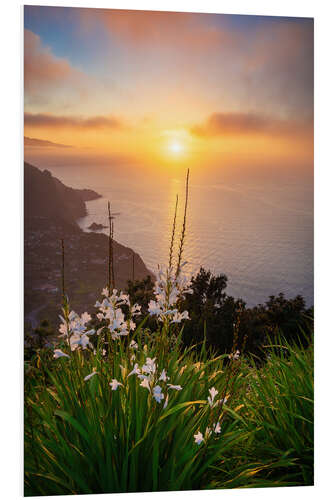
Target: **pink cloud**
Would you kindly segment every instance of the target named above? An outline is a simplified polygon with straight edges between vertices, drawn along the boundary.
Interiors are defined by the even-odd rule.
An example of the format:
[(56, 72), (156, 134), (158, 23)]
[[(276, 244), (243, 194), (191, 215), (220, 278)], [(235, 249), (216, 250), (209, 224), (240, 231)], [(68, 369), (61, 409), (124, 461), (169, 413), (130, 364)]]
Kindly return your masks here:
[(313, 124), (311, 120), (305, 122), (288, 119), (284, 120), (276, 117), (263, 115), (258, 113), (222, 113), (216, 112), (211, 114), (203, 124), (197, 124), (191, 128), (192, 134), (201, 137), (215, 137), (221, 135), (257, 135), (280, 136), (288, 136), (294, 134), (301, 135), (312, 132)]
[[(219, 46), (232, 43), (234, 38), (231, 33), (219, 29), (215, 26), (209, 23), (210, 16), (206, 14), (201, 14), (155, 11), (144, 11), (92, 9), (80, 9), (80, 15), (83, 27), (88, 30), (94, 22), (102, 22), (112, 36), (120, 38), (126, 42), (137, 46), (150, 44), (165, 45), (199, 51), (208, 47)], [(208, 23), (203, 23), (205, 16), (207, 19)]]
[(111, 129), (113, 130), (126, 128), (125, 127), (124, 123), (118, 118), (111, 115), (103, 115), (87, 117), (83, 117), (74, 115), (67, 116), (50, 114), (51, 113), (37, 113), (35, 114), (27, 112), (24, 115), (24, 120), (25, 126), (34, 127), (59, 128), (97, 129)]
[(24, 36), (24, 77), (25, 91), (28, 93), (38, 93), (46, 87), (62, 85), (69, 82), (74, 83), (78, 82), (83, 75), (83, 73), (72, 67), (66, 59), (56, 57), (49, 48), (43, 46), (39, 36), (29, 30), (25, 29)]

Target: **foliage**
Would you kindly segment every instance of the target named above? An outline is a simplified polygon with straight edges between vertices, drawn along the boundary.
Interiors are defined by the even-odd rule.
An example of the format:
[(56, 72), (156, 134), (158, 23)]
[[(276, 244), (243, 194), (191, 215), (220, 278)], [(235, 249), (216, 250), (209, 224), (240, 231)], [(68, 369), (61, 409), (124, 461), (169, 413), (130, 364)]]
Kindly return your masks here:
[[(308, 348), (295, 344), (290, 344), (284, 339), (278, 337), (265, 347), (267, 363), (258, 368), (253, 359), (249, 363), (246, 379), (248, 386), (243, 400), (244, 410), (242, 423), (250, 438), (241, 442), (242, 446), (238, 451), (243, 457), (243, 463), (238, 467), (229, 470), (230, 478), (227, 486), (234, 487), (241, 479), (248, 478), (251, 486), (257, 487), (291, 485), (312, 485), (314, 480), (313, 472), (314, 450), (314, 380), (313, 365), (314, 357), (312, 337), (307, 339)], [(226, 470), (226, 466), (230, 467), (227, 461), (216, 468), (215, 487), (223, 487), (226, 483), (221, 481), (221, 477)], [(234, 449), (230, 462), (234, 466), (234, 456), (238, 453)]]
[[(276, 296), (270, 296), (265, 303), (251, 308), (240, 298), (236, 299), (225, 292), (228, 280), (225, 274), (214, 276), (211, 272), (201, 268), (197, 275), (192, 277), (191, 282), (192, 295), (186, 295), (179, 305), (180, 310), (188, 310), (190, 320), (184, 325), (183, 341), (186, 346), (200, 343), (206, 338), (207, 344), (220, 353), (228, 353), (233, 345), (234, 325), (239, 320), (239, 346), (246, 337), (245, 348), (247, 352), (263, 357), (262, 345), (266, 342), (268, 335), (280, 332), (285, 340), (293, 342), (297, 341), (302, 342), (306, 346), (306, 338), (300, 331), (311, 332), (313, 329), (313, 308), (307, 309), (303, 298), (299, 295), (292, 299), (287, 299), (282, 292)], [(149, 302), (153, 297), (153, 282), (149, 276), (147, 279), (128, 283), (128, 292), (131, 299), (139, 303), (142, 307), (142, 313), (147, 315)], [(148, 320), (146, 326), (154, 329), (156, 323)]]
[[(203, 344), (199, 353), (190, 348), (180, 351), (179, 343), (170, 350), (154, 339), (145, 344), (141, 342), (142, 326), (132, 334), (138, 346), (134, 350), (124, 337), (113, 344), (113, 351), (108, 355), (94, 354), (89, 350), (75, 350), (66, 358), (52, 359), (52, 350), (44, 349), (26, 375), (25, 424), (25, 467), (26, 495), (142, 491), (310, 484), (313, 480), (313, 354), (312, 347), (267, 348), (270, 360), (259, 369), (252, 360), (213, 356)], [(181, 386), (181, 390), (166, 389), (167, 380), (158, 382), (169, 396), (166, 408), (165, 398), (159, 403), (137, 375), (129, 375), (137, 363), (142, 369), (148, 358), (155, 359), (157, 377), (164, 371), (174, 385)], [(218, 397), (227, 400), (222, 406), (217, 398), (211, 407), (207, 399), (213, 386), (218, 392)], [(205, 440), (199, 446), (194, 440), (200, 431)], [(218, 421), (221, 426), (221, 433), (209, 432)], [(114, 379), (122, 383), (113, 391), (109, 384)], [(96, 371), (96, 375), (83, 379)]]

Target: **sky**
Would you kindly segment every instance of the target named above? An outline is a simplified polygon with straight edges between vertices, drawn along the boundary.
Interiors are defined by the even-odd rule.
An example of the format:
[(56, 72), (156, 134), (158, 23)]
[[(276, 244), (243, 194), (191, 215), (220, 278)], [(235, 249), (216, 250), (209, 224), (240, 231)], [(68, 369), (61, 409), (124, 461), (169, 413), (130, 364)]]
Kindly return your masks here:
[(227, 15), (25, 6), (24, 13), (25, 159), (39, 165), (103, 164), (122, 163), (165, 169), (191, 165), (197, 168), (247, 166), (256, 165), (262, 168), (287, 168), (309, 173), (313, 167), (313, 19)]

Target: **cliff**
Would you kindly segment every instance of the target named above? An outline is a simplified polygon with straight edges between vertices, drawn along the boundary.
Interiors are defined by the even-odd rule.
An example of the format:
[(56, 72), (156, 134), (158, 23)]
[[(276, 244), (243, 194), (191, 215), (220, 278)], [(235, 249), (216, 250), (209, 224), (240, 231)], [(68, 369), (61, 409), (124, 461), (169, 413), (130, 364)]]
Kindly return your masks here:
[(56, 178), (47, 170), (42, 171), (28, 163), (24, 163), (24, 188), (25, 198), (24, 203), (25, 217), (37, 216), (42, 215), (53, 218), (63, 219), (66, 223), (73, 222), (77, 219), (86, 215), (85, 201), (96, 199), (102, 196), (97, 193), (88, 189), (79, 190), (65, 186), (61, 181)]
[[(93, 312), (89, 307), (98, 298), (102, 288), (106, 286), (108, 274), (108, 237), (104, 234), (86, 233), (81, 230), (75, 221), (86, 214), (85, 201), (97, 198), (100, 194), (88, 189), (78, 190), (66, 186), (49, 172), (25, 163), (24, 188), (25, 225), (24, 229), (25, 317), (26, 327), (36, 327), (41, 319), (46, 318), (56, 327), (61, 306), (61, 240), (64, 239), (65, 251), (65, 276), (66, 292), (70, 299), (72, 308), (81, 313), (85, 310)], [(114, 241), (115, 284), (118, 289), (126, 289), (128, 280), (133, 279), (133, 266), (134, 268), (134, 279), (141, 279), (149, 275), (154, 276), (147, 268), (140, 256), (131, 249), (124, 246)]]

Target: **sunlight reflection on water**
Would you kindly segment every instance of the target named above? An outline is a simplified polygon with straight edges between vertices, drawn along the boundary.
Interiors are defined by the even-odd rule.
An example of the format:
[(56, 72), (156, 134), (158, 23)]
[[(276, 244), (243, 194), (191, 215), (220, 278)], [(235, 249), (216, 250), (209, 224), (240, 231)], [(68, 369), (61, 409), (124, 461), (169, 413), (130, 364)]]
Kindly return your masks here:
[[(289, 297), (301, 294), (305, 297), (308, 305), (313, 304), (313, 195), (311, 182), (301, 184), (281, 176), (278, 182), (267, 181), (243, 182), (236, 178), (225, 183), (190, 182), (190, 197), (184, 257), (189, 262), (185, 272), (190, 275), (196, 272), (201, 265), (215, 273), (224, 272), (229, 277), (228, 293), (245, 299), (250, 306), (265, 301), (269, 295), (283, 292)], [(167, 263), (176, 194), (179, 193), (178, 231), (181, 231), (184, 197), (184, 179), (173, 176), (161, 179), (120, 174), (105, 175), (105, 169), (97, 167), (90, 169), (79, 167), (53, 167), (51, 172), (69, 186), (94, 189), (104, 197), (87, 203), (88, 215), (77, 222), (84, 230), (93, 222), (107, 224), (106, 200), (110, 199), (113, 212), (119, 212), (115, 219), (115, 239), (138, 252), (151, 270), (156, 271), (158, 263)]]

